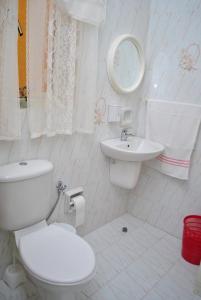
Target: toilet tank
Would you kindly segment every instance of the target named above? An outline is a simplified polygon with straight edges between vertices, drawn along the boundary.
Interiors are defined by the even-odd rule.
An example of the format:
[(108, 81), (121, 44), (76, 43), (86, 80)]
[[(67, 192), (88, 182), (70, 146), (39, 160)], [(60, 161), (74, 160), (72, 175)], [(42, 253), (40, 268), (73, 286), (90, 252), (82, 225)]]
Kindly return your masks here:
[(26, 160), (28, 161), (18, 162), (6, 165), (0, 166), (0, 228), (9, 231), (18, 230), (34, 224), (43, 220), (47, 217), (50, 210), (50, 202), (52, 179), (53, 167), (52, 163), (46, 160)]

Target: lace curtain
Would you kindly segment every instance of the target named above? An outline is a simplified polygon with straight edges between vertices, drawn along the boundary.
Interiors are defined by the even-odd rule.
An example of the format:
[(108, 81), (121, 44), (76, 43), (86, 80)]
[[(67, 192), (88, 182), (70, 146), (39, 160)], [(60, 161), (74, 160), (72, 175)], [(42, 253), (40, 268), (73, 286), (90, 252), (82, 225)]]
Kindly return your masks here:
[(85, 2), (77, 0), (28, 0), (28, 16), (27, 63), (28, 85), (28, 106), (30, 130), (32, 138), (38, 137), (42, 135), (52, 136), (56, 134), (71, 134), (74, 132), (93, 133), (94, 129), (94, 113), (96, 98), (96, 85), (97, 71), (98, 49), (98, 25), (103, 21), (105, 14), (105, 1), (101, 0), (86, 0)]
[(92, 134), (94, 131), (94, 118), (95, 106), (97, 99), (97, 80), (98, 58), (98, 28), (89, 24), (85, 24), (80, 22), (78, 23), (79, 29), (79, 44), (77, 48), (78, 57), (77, 61), (76, 84), (76, 91), (74, 113), (74, 131), (82, 133)]
[(72, 134), (73, 122), (73, 108), (75, 84), (76, 41), (76, 21), (61, 11), (54, 1), (48, 0), (41, 1), (39, 0), (28, 0), (28, 28), (27, 55), (28, 59), (27, 63), (28, 85), (28, 108), (31, 137), (35, 138), (42, 135), (53, 136), (56, 134)]
[(29, 125), (32, 139), (33, 138), (46, 134), (46, 121), (47, 117), (46, 100), (46, 93), (44, 83), (44, 79), (46, 75), (44, 72), (46, 64), (45, 63), (46, 59), (45, 55), (45, 51), (47, 51), (47, 32), (48, 4), (46, 0), (41, 1), (39, 0), (28, 0), (27, 3), (27, 70), (27, 105)]
[(18, 24), (18, 0), (1, 0), (0, 3), (0, 140), (12, 140), (19, 139), (21, 135), (20, 108), (19, 95), (18, 72), (18, 63), (17, 46), (18, 30), (17, 32)]
[(49, 136), (57, 134), (72, 134), (73, 128), (73, 109), (74, 101), (75, 79), (76, 46), (76, 21), (67, 15), (62, 13), (62, 12), (53, 2), (50, 10), (48, 40), (48, 47), (47, 80), (47, 135)]
[(98, 58), (99, 28), (104, 21), (106, 16), (106, 10), (107, 0), (55, 0), (62, 11), (70, 15), (73, 19), (77, 20), (78, 35), (77, 54), (76, 83), (74, 114), (73, 130), (76, 132), (86, 133), (90, 134), (94, 132), (94, 118), (95, 104), (97, 100), (97, 86)]

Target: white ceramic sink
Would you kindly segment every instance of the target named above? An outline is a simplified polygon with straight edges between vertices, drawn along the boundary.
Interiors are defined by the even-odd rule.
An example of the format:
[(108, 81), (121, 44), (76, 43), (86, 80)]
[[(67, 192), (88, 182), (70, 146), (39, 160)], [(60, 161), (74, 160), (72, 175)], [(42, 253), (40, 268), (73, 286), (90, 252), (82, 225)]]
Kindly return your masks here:
[(143, 138), (137, 137), (129, 137), (127, 141), (121, 141), (120, 138), (113, 139), (107, 140), (101, 142), (101, 148), (104, 154), (109, 157), (114, 159), (123, 161), (140, 162), (152, 159), (156, 157), (161, 154), (164, 150), (164, 147), (160, 144)]
[(160, 144), (143, 138), (137, 137), (128, 137), (128, 141), (123, 141), (119, 138), (107, 140), (101, 142), (101, 148), (104, 155), (110, 158), (109, 165), (110, 170), (109, 174), (111, 182), (116, 185), (123, 188), (130, 189), (134, 188), (136, 185), (140, 174), (141, 166), (143, 161), (150, 160), (160, 155), (164, 151), (164, 147)]

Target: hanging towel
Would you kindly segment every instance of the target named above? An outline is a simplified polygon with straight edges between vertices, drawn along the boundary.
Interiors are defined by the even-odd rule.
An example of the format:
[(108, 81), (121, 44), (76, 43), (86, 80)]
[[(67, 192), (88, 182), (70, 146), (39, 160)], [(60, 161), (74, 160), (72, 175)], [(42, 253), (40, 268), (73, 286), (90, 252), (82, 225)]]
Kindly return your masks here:
[(146, 138), (162, 144), (165, 148), (164, 152), (155, 159), (151, 161), (147, 162), (149, 166), (167, 175), (181, 179), (188, 180), (191, 155), (195, 145), (196, 138), (197, 136), (201, 118), (201, 106), (197, 105), (156, 100), (148, 100), (146, 122)]

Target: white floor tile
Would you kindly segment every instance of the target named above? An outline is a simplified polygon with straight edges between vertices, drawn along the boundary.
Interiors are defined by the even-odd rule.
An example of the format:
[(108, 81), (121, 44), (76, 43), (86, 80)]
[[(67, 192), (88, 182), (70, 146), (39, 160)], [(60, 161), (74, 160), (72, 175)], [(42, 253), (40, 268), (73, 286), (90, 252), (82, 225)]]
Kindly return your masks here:
[(165, 300), (167, 299), (170, 300), (192, 300), (194, 296), (192, 290), (185, 289), (184, 287), (180, 285), (172, 278), (168, 276), (162, 278), (160, 282), (154, 287), (154, 291)]
[(134, 281), (126, 272), (122, 272), (122, 273), (118, 275), (115, 279), (110, 282), (108, 286), (111, 288), (114, 294), (118, 300), (137, 300), (141, 299), (145, 296), (145, 292), (143, 288)]
[(201, 296), (197, 295), (194, 295), (193, 300), (201, 300)]
[(85, 287), (82, 291), (82, 292), (85, 296), (89, 297), (98, 291), (101, 287), (98, 283), (94, 277), (88, 284), (87, 283)]
[(108, 247), (110, 244), (104, 239), (99, 235), (97, 231), (93, 231), (95, 232), (89, 233), (89, 234), (85, 236), (85, 240), (91, 245), (95, 253), (97, 253)]
[(110, 287), (107, 286), (101, 289), (90, 298), (90, 300), (117, 300), (117, 299), (113, 291)]
[(172, 247), (174, 249), (180, 250), (181, 248), (181, 240), (174, 237), (168, 234), (167, 233), (164, 237), (165, 240), (167, 240), (171, 248)]
[(89, 297), (88, 297), (81, 292), (78, 292), (75, 297), (76, 299), (77, 300), (89, 300)]
[(173, 266), (166, 276), (170, 278), (179, 286), (183, 289), (185, 289), (188, 291), (194, 292), (193, 291), (195, 287), (196, 273), (197, 272), (193, 273), (188, 271), (184, 266), (184, 265), (179, 262), (177, 262), (176, 265)]
[(149, 232), (145, 229), (142, 227), (140, 228), (139, 228), (132, 233), (131, 234), (134, 239), (145, 248), (147, 249), (154, 246), (157, 242), (160, 239), (154, 235), (150, 232)]
[(142, 228), (149, 233), (150, 233), (156, 237), (156, 238), (160, 239), (166, 235), (166, 233), (164, 231), (160, 230), (153, 226), (148, 224), (149, 223), (144, 223), (143, 227)]
[(146, 249), (143, 245), (138, 242), (132, 235), (126, 234), (125, 235), (125, 236), (121, 238), (119, 242), (116, 245), (122, 249), (125, 254), (126, 254), (134, 260), (135, 260), (144, 253), (145, 253)]
[(111, 264), (114, 269), (118, 272), (122, 271), (124, 269), (133, 262), (133, 260), (123, 249), (118, 246), (118, 244), (114, 244), (114, 245), (107, 248), (106, 250), (102, 251), (102, 256)]
[(164, 300), (164, 298), (163, 298), (159, 295), (153, 290), (152, 290), (142, 299), (145, 300)]
[(143, 226), (144, 222), (138, 219), (133, 217), (129, 214), (124, 214), (124, 215), (118, 218), (111, 222), (111, 226), (117, 230), (121, 230), (123, 226), (128, 228), (128, 232), (132, 232), (137, 229)]
[(179, 249), (174, 246), (170, 243), (170, 241), (164, 238), (162, 238), (157, 244), (153, 246), (153, 248), (160, 256), (161, 252), (163, 256), (164, 257), (172, 263), (174, 263), (178, 260), (181, 255)]
[(97, 230), (96, 229), (96, 233), (100, 238), (100, 239), (105, 241), (108, 245), (111, 245), (120, 239), (124, 234), (122, 231), (122, 227), (120, 226), (116, 226), (116, 227), (111, 225), (111, 223), (110, 223), (103, 226)]
[(150, 267), (150, 266), (145, 263), (144, 262), (142, 258), (135, 262), (130, 266), (126, 269), (127, 274), (142, 287), (146, 292), (150, 291), (157, 282), (159, 282), (160, 278), (161, 278), (159, 274), (151, 268)]
[[(89, 242), (96, 253), (97, 261), (97, 270), (95, 278), (90, 282), (82, 292), (78, 300), (161, 300), (201, 300), (199, 296), (194, 294), (194, 289), (197, 267), (186, 262), (181, 256), (181, 241), (162, 231), (127, 214), (119, 218), (91, 233), (86, 236), (86, 240)], [(128, 228), (128, 232), (123, 234), (122, 230), (123, 225)]]
[(163, 257), (163, 254), (161, 253), (159, 253), (152, 249), (149, 249), (143, 256), (143, 261), (148, 265), (161, 276), (162, 276), (168, 272), (173, 265), (167, 258)]
[(95, 278), (97, 282), (101, 287), (106, 284), (106, 283), (112, 279), (118, 274), (117, 272), (109, 262), (100, 254), (98, 254), (96, 258), (96, 273)]
[(196, 265), (194, 265), (190, 263), (185, 260), (184, 259), (181, 255), (177, 262), (177, 264), (179, 264), (184, 267), (186, 271), (194, 276), (196, 275), (198, 268), (198, 266)]

